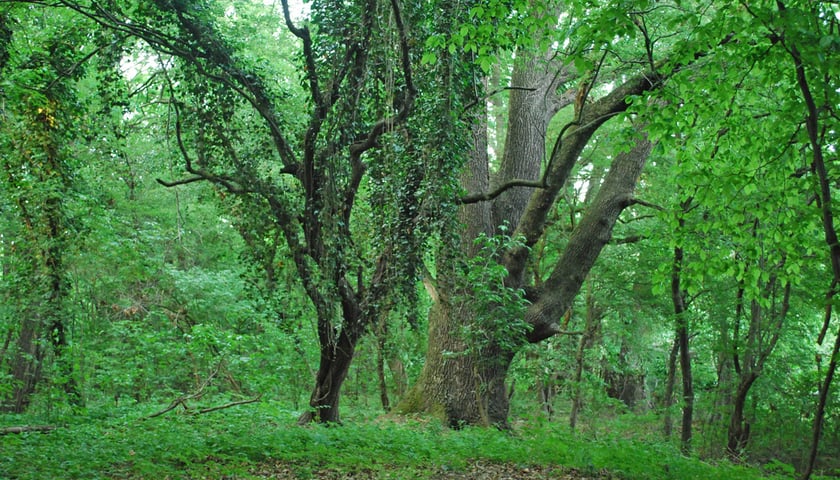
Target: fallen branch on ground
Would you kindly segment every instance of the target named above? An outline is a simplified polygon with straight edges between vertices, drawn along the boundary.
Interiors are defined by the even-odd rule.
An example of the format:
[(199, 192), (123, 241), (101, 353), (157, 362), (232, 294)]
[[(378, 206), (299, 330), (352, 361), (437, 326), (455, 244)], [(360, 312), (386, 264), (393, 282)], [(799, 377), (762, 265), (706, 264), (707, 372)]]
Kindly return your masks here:
[(56, 429), (59, 427), (53, 426), (42, 425), (44, 426), (19, 426), (0, 428), (0, 435), (14, 434), (18, 434), (28, 432), (48, 432)]

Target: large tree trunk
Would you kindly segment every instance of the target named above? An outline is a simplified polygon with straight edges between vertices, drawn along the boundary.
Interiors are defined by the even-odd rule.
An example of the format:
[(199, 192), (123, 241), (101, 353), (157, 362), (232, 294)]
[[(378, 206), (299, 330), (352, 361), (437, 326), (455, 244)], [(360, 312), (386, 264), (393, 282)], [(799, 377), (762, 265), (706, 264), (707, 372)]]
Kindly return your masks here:
[[(568, 247), (539, 292), (534, 291), (524, 321), (533, 327), (527, 335), (515, 334), (516, 338), (497, 338), (479, 349), (464, 345), (459, 326), (470, 325), (474, 314), (467, 304), (460, 305), (450, 300), (456, 296), (442, 286), (456, 283), (439, 267), (437, 283), (438, 298), (430, 316), (429, 348), (423, 372), (413, 388), (397, 408), (399, 412), (432, 412), (444, 417), (452, 424), (460, 422), (506, 425), (508, 402), (503, 383), (510, 363), (519, 346), (528, 341), (538, 342), (559, 332), (558, 320), (570, 306), (599, 253), (610, 238), (613, 226), (620, 212), (633, 201), (632, 193), (652, 145), (642, 138), (633, 150), (617, 156), (600, 192), (573, 234)], [(627, 98), (655, 88), (655, 75), (639, 75), (612, 89), (608, 95), (576, 111), (576, 119), (555, 142), (542, 182), (523, 202), (515, 187), (505, 190), (512, 180), (534, 178), (543, 162), (546, 128), (553, 112), (563, 105), (563, 99), (556, 96), (557, 84), (548, 64), (523, 57), (514, 67), (539, 72), (533, 76), (516, 74), (515, 79), (539, 78), (537, 84), (513, 87), (542, 89), (542, 93), (511, 96), (510, 116), (508, 139), (499, 177), (494, 180), (492, 193), (475, 181), (463, 185), (471, 195), (462, 199), (461, 219), (466, 224), (461, 233), (462, 250), (481, 232), (494, 234), (502, 221), (514, 228), (514, 236), (525, 239), (523, 244), (511, 246), (497, 261), (508, 270), (507, 288), (520, 289), (528, 286), (527, 267), (531, 248), (544, 233), (548, 214), (588, 141), (602, 124), (627, 108)], [(483, 179), (488, 165), (474, 156), (465, 179)], [(495, 198), (492, 217), (488, 218), (486, 205)], [(509, 175), (523, 175), (527, 178), (503, 178)], [(571, 103), (573, 97), (569, 94), (565, 101)], [(449, 353), (468, 351), (470, 355)], [(523, 318), (508, 318), (509, 323)]]
[[(466, 291), (470, 287), (458, 285), (458, 263), (476, 254), (475, 239), (482, 235), (491, 236), (494, 232), (489, 202), (481, 202), (461, 206), (457, 215), (461, 225), (461, 234), (457, 245), (445, 246), (439, 254), (436, 286), (429, 285), (435, 302), (429, 314), (429, 341), (424, 368), (416, 383), (396, 409), (400, 412), (426, 412), (438, 417), (454, 427), (467, 424), (506, 426), (508, 406), (505, 384), (506, 373), (514, 352), (502, 352), (493, 342), (479, 349), (473, 348), (464, 332), (464, 327), (482, 328)], [(472, 191), (486, 191), (490, 185), (487, 152), (486, 118), (481, 113), (473, 118), (473, 147), (466, 167), (461, 176), (461, 185)], [(495, 333), (487, 331), (487, 335), (492, 337)]]
[[(559, 109), (570, 104), (574, 100), (570, 92), (558, 97), (554, 92), (560, 84), (568, 81), (575, 75), (566, 69), (556, 72), (556, 67), (546, 59), (536, 55), (522, 53), (517, 59), (512, 75), (511, 82), (513, 89), (510, 93), (507, 130), (502, 159), (498, 171), (493, 175), (491, 187), (495, 189), (507, 182), (516, 179), (537, 181), (540, 177), (542, 165), (546, 152), (546, 136), (549, 123)], [(517, 187), (505, 191), (492, 202), (493, 225), (497, 227), (506, 225), (511, 232), (518, 226), (520, 218), (534, 189), (525, 187)]]
[(400, 412), (425, 412), (443, 420), (456, 429), (464, 424), (506, 427), (509, 406), (505, 380), (508, 368), (513, 357), (513, 352), (506, 352), (497, 346), (489, 346), (477, 352), (465, 340), (460, 328), (470, 306), (453, 302), (442, 293), (429, 314), (429, 346), (423, 371), (414, 386), (398, 406)]
[[(478, 350), (467, 344), (460, 330), (461, 326), (470, 324), (473, 313), (468, 304), (451, 302), (447, 292), (438, 292), (436, 303), (430, 316), (429, 347), (423, 372), (414, 387), (397, 410), (403, 412), (425, 411), (440, 416), (453, 425), (464, 423), (506, 426), (509, 405), (503, 382), (518, 345), (523, 345), (528, 338), (503, 338)], [(618, 155), (593, 203), (574, 232), (557, 268), (546, 282), (542, 295), (530, 306), (528, 315), (546, 316), (556, 314), (557, 318), (569, 308), (583, 281), (601, 250), (610, 239), (612, 230), (619, 214), (631, 202), (633, 188), (652, 146), (646, 139), (640, 139), (636, 147), (630, 151)], [(564, 280), (561, 270), (570, 278)], [(508, 345), (508, 349), (500, 348), (500, 344)]]

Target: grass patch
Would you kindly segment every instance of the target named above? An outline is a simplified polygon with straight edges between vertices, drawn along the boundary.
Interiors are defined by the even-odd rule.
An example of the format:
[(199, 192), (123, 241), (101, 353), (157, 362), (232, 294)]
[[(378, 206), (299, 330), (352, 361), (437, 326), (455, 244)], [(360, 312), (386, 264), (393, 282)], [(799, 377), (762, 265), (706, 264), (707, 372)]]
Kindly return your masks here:
[[(765, 474), (756, 469), (724, 463), (712, 464), (681, 456), (670, 444), (645, 443), (609, 435), (595, 439), (572, 435), (566, 428), (555, 425), (524, 425), (511, 432), (474, 428), (452, 431), (435, 421), (368, 421), (332, 427), (318, 426), (296, 427), (296, 414), (266, 402), (195, 416), (171, 413), (159, 418), (140, 420), (148, 412), (117, 410), (95, 417), (71, 417), (51, 433), (29, 433), (0, 436), (0, 478), (27, 480), (51, 478), (82, 479), (269, 478), (272, 468), (278, 478), (471, 478), (468, 472), (494, 464), (525, 470), (563, 467), (564, 477), (543, 469), (540, 478), (674, 479), (733, 479), (792, 478), (782, 467)], [(0, 416), (0, 425), (44, 424), (43, 419), (24, 416)]]

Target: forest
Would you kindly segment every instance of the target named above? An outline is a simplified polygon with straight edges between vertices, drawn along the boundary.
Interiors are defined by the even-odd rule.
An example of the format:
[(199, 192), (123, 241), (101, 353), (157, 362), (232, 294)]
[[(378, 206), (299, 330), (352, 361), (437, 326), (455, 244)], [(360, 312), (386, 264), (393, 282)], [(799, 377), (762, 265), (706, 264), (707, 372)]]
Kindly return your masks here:
[(458, 0), (0, 0), (0, 479), (270, 478), (589, 479), (840, 479), (840, 389), (835, 378), (840, 352), (840, 243), (836, 221), (840, 178), (840, 3), (833, 0)]

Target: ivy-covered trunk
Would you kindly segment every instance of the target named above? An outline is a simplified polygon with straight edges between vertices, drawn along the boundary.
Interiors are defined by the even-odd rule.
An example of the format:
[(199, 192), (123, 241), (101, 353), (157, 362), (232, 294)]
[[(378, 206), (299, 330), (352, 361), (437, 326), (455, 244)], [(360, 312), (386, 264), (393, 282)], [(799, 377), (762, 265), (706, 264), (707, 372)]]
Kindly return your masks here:
[[(42, 85), (26, 87), (38, 92), (24, 104), (12, 101), (4, 114), (7, 120), (0, 128), (0, 148), (9, 153), (3, 158), (1, 187), (11, 201), (10, 215), (4, 233), (9, 240), (5, 270), (0, 283), (5, 298), (11, 299), (9, 309), (19, 320), (19, 325), (8, 338), (16, 337), (7, 371), (12, 377), (11, 389), (2, 391), (5, 398), (0, 398), (0, 410), (21, 412), (26, 409), (44, 370), (44, 362), (51, 357), (55, 362), (54, 382), (61, 385), (72, 404), (77, 404), (81, 401), (73, 373), (73, 363), (67, 359), (69, 341), (66, 323), (65, 302), (67, 295), (65, 256), (72, 243), (66, 203), (72, 192), (69, 158), (63, 150), (65, 143), (72, 135), (68, 128), (75, 114), (71, 107), (75, 100), (65, 89), (72, 78), (66, 78), (65, 70), (75, 61), (68, 42), (48, 46), (56, 58), (50, 62), (42, 61), (15, 68), (4, 65), (7, 59), (0, 57), (0, 78), (8, 78), (10, 92), (0, 92), (10, 96), (17, 93), (18, 83), (35, 69), (44, 77)], [(0, 24), (0, 44), (4, 44), (12, 38), (7, 26)], [(4, 45), (0, 45), (4, 57), (7, 53)]]

